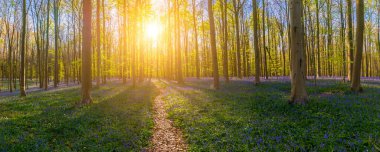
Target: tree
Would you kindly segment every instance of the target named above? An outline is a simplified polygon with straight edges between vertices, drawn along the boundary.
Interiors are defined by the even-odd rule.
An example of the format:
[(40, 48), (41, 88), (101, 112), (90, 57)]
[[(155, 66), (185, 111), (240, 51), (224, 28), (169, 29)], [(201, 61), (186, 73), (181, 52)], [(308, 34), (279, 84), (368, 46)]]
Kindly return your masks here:
[(101, 55), (100, 46), (101, 48), (100, 41), (100, 0), (97, 0), (96, 3), (96, 33), (97, 41), (96, 39), (97, 43), (97, 68), (96, 81), (96, 85), (98, 88), (100, 84), (100, 80), (101, 76), (100, 74), (101, 66)]
[(26, 0), (23, 0), (22, 7), (22, 29), (21, 38), (20, 57), (21, 62), (20, 65), (20, 96), (26, 96), (25, 87), (25, 48), (26, 42), (25, 44), (26, 34), (26, 14), (27, 16), (26, 9)]
[[(267, 32), (266, 34), (265, 32), (266, 28), (265, 23), (265, 5), (266, 5), (264, 0), (262, 0), (262, 34), (263, 32), (262, 44), (264, 60), (263, 59), (264, 68), (264, 72), (263, 70), (265, 78), (266, 79), (268, 79), (268, 75), (267, 56), (266, 37)], [(257, 10), (257, 3), (256, 5), (256, 12)], [(268, 37), (268, 41), (269, 43), (269, 39)], [(269, 22), (268, 25), (266, 26), (269, 26)], [(255, 20), (258, 21), (258, 20), (259, 19)], [(269, 31), (268, 34), (269, 36)]]
[(320, 29), (319, 12), (319, 0), (315, 0), (316, 6), (316, 27), (317, 25), (316, 30), (316, 37), (317, 53), (317, 65), (318, 63), (317, 70), (317, 77), (321, 76), (321, 69), (322, 71), (321, 65), (320, 54), (321, 56), (320, 49)]
[(91, 31), (92, 27), (91, 25), (92, 21), (92, 0), (83, 0), (83, 26), (82, 33), (83, 37), (82, 46), (82, 85), (81, 83), (82, 91), (82, 104), (88, 104), (92, 103), (91, 95), (90, 93), (92, 82), (91, 83), (92, 77), (91, 79), (92, 73), (91, 59), (92, 53), (91, 47), (92, 35)]
[(362, 56), (363, 50), (364, 24), (364, 1), (362, 0), (356, 0), (356, 10), (357, 8), (356, 14), (357, 28), (356, 35), (356, 39), (355, 43), (356, 43), (355, 51), (355, 55), (353, 71), (353, 75), (352, 79), (351, 90), (355, 92), (361, 92), (362, 90), (360, 82), (361, 72)]
[(182, 69), (182, 61), (180, 41), (180, 20), (179, 15), (180, 17), (179, 10), (179, 5), (178, 0), (175, 0), (174, 6), (175, 12), (175, 45), (176, 55), (176, 60), (177, 78), (176, 76), (178, 83), (183, 84), (181, 83), (185, 83), (183, 82)]
[(343, 58), (343, 81), (347, 80), (346, 79), (346, 70), (347, 72), (346, 67), (347, 69), (346, 60), (346, 49), (344, 43), (345, 45), (345, 26), (343, 8), (343, 0), (340, 0), (339, 7), (340, 7), (340, 11), (341, 25), (341, 40), (343, 55), (342, 54)]
[(59, 73), (58, 58), (59, 40), (59, 4), (60, 0), (54, 0), (54, 16), (55, 34), (55, 48), (54, 57), (54, 87), (57, 87), (59, 82)]
[(200, 77), (200, 72), (199, 57), (198, 40), (197, 22), (196, 15), (196, 4), (195, 0), (192, 0), (192, 6), (193, 22), (194, 33), (195, 35), (194, 34), (195, 43), (194, 41), (195, 45), (195, 64), (196, 76), (198, 80)]
[(223, 44), (222, 48), (223, 50), (222, 54), (223, 56), (223, 74), (227, 83), (229, 82), (228, 64), (228, 51), (227, 53), (228, 45), (228, 28), (227, 13), (227, 9), (228, 5), (227, 4), (227, 0), (222, 0), (220, 1), (221, 9), (222, 26)]
[(347, 11), (346, 9), (347, 15), (347, 44), (349, 57), (348, 60), (348, 74), (347, 72), (348, 77), (348, 81), (351, 81), (351, 79), (353, 75), (353, 67), (354, 55), (353, 38), (353, 32), (352, 9), (352, 0), (348, 0), (346, 1), (347, 5)]
[(260, 82), (260, 55), (258, 43), (259, 43), (258, 36), (258, 21), (257, 4), (256, 0), (252, 0), (253, 8), (253, 12), (254, 24), (253, 28), (254, 36), (254, 41), (255, 63), (255, 71), (256, 69), (255, 78), (255, 84), (259, 84)]
[(304, 31), (302, 19), (303, 17), (303, 7), (302, 0), (290, 0), (290, 19), (291, 43), (291, 47), (290, 45), (291, 51), (291, 96), (290, 103), (305, 103), (307, 100), (307, 96), (305, 83), (306, 75), (306, 67), (305, 69), (306, 64), (304, 46)]
[(219, 79), (218, 66), (218, 62), (216, 48), (216, 34), (215, 30), (214, 17), (212, 5), (212, 0), (208, 0), (208, 13), (209, 17), (210, 31), (210, 39), (211, 47), (212, 59), (213, 71), (214, 83), (214, 87), (215, 89), (219, 89)]
[(235, 22), (235, 27), (236, 41), (236, 45), (237, 55), (236, 53), (237, 59), (237, 74), (238, 78), (242, 78), (241, 67), (241, 52), (240, 46), (241, 48), (240, 35), (240, 24), (239, 13), (243, 5), (240, 1), (241, 0), (232, 0), (233, 4), (233, 10)]

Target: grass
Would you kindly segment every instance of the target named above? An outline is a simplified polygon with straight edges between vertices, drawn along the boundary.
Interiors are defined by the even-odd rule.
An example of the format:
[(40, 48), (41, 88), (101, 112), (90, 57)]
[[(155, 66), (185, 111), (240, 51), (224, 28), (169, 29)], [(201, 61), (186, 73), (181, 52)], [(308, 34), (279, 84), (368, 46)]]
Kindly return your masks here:
[(88, 106), (76, 107), (75, 103), (80, 101), (80, 89), (77, 87), (45, 92), (29, 94), (26, 98), (14, 97), (5, 97), (0, 99), (0, 151), (139, 151), (148, 146), (150, 138), (152, 134), (153, 123), (152, 116), (152, 104), (154, 97), (159, 93), (152, 83), (147, 83), (133, 89), (129, 85), (113, 84), (109, 84), (93, 90), (92, 96), (94, 100), (94, 104)]
[(210, 89), (211, 81), (200, 80), (189, 82), (185, 85), (178, 85), (170, 83), (160, 83), (169, 89), (171, 93), (165, 97), (166, 107), (170, 117), (174, 122), (176, 126), (182, 129), (190, 147), (190, 151), (317, 151), (379, 151), (380, 143), (380, 83), (368, 83), (363, 86), (365, 91), (362, 95), (349, 92), (349, 85), (338, 81), (326, 80), (318, 82), (321, 86), (314, 87), (310, 84), (308, 88), (309, 98), (309, 103), (305, 105), (289, 105), (287, 101), (290, 93), (290, 82), (263, 82), (260, 86), (255, 86), (251, 83), (243, 81), (233, 81), (228, 84), (222, 84), (222, 89), (217, 91)]
[(348, 84), (332, 80), (320, 80), (317, 87), (313, 86), (311, 81), (308, 85), (309, 103), (305, 105), (289, 105), (287, 101), (290, 93), (290, 82), (268, 81), (256, 86), (246, 81), (233, 81), (228, 84), (222, 83), (222, 89), (217, 91), (210, 88), (212, 81), (208, 80), (190, 80), (184, 85), (161, 81), (153, 83), (146, 82), (133, 89), (128, 85), (112, 83), (93, 90), (92, 94), (95, 104), (81, 107), (74, 106), (76, 102), (80, 101), (80, 87), (73, 87), (43, 92), (32, 93), (23, 99), (17, 96), (0, 98), (0, 151), (140, 151), (149, 146), (153, 129), (152, 110), (153, 101), (159, 92), (155, 85), (166, 88), (168, 92), (164, 98), (169, 118), (173, 120), (175, 125), (182, 130), (189, 145), (190, 151), (380, 151), (380, 82), (366, 82), (363, 87), (365, 92), (360, 94), (350, 93)]

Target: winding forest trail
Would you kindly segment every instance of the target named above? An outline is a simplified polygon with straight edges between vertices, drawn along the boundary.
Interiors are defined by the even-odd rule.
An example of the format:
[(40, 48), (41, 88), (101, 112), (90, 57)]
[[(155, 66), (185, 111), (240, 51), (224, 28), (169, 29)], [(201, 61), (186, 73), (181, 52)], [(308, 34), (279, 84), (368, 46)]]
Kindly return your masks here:
[(154, 103), (153, 110), (154, 108), (154, 123), (155, 123), (153, 136), (151, 140), (152, 146), (148, 151), (153, 152), (159, 152), (166, 151), (166, 152), (170, 151), (171, 152), (186, 151), (188, 146), (187, 145), (183, 138), (181, 130), (173, 126), (173, 122), (167, 118), (168, 115), (164, 108), (165, 104), (162, 98), (169, 94), (170, 91), (161, 87), (161, 86), (157, 85), (156, 81), (155, 84), (160, 91), (160, 95), (155, 98)]

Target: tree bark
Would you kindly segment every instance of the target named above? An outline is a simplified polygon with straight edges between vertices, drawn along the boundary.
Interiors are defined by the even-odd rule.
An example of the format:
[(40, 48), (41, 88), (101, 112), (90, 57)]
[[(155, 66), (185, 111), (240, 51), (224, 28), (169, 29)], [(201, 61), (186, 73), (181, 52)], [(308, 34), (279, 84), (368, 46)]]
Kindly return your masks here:
[(356, 6), (357, 10), (356, 15), (357, 26), (356, 37), (356, 42), (355, 40), (356, 46), (354, 64), (353, 75), (352, 79), (351, 90), (355, 92), (361, 92), (362, 90), (360, 82), (361, 72), (362, 57), (363, 47), (364, 25), (364, 1), (362, 0), (356, 0)]
[(92, 35), (91, 31), (92, 27), (91, 25), (92, 21), (92, 0), (83, 0), (83, 26), (82, 33), (83, 37), (82, 46), (82, 94), (82, 104), (88, 104), (92, 103), (91, 95), (90, 92), (92, 84), (92, 75), (91, 56), (92, 52), (91, 47)]
[(100, 73), (101, 69), (101, 53), (100, 46), (101, 48), (100, 39), (100, 0), (97, 0), (96, 3), (96, 33), (97, 41), (96, 39), (97, 45), (96, 44), (97, 48), (97, 67), (96, 82), (96, 86), (99, 87), (100, 85), (100, 81), (101, 77)]
[(303, 7), (302, 0), (290, 0), (290, 20), (291, 40), (292, 38), (291, 45), (291, 70), (292, 68), (291, 75), (291, 96), (290, 103), (299, 103), (303, 104), (307, 101), (307, 97), (305, 81), (306, 73), (305, 69), (306, 64), (304, 46), (304, 29), (302, 26)]
[(353, 27), (352, 10), (352, 0), (348, 0), (346, 1), (347, 5), (347, 40), (348, 56), (349, 54), (348, 61), (348, 70), (347, 74), (348, 78), (347, 77), (348, 81), (351, 81), (353, 74), (353, 67), (354, 55), (353, 38)]
[(253, 8), (253, 12), (254, 24), (253, 28), (254, 36), (254, 43), (255, 61), (255, 84), (259, 84), (260, 82), (260, 52), (258, 44), (259, 40), (258, 39), (258, 23), (257, 4), (256, 0), (252, 0)]
[(54, 0), (54, 16), (55, 34), (55, 43), (54, 60), (54, 87), (57, 87), (59, 82), (59, 69), (58, 60), (59, 38), (59, 7), (58, 9), (59, 5), (59, 1), (61, 0)]
[(25, 48), (26, 30), (26, 0), (23, 0), (22, 7), (22, 28), (21, 39), (20, 56), (20, 96), (26, 96), (25, 87)]
[(212, 0), (208, 0), (208, 11), (210, 27), (210, 35), (211, 51), (212, 55), (213, 71), (214, 83), (214, 87), (215, 89), (219, 89), (219, 81), (218, 64), (216, 48), (216, 34), (215, 29), (214, 18), (212, 4)]

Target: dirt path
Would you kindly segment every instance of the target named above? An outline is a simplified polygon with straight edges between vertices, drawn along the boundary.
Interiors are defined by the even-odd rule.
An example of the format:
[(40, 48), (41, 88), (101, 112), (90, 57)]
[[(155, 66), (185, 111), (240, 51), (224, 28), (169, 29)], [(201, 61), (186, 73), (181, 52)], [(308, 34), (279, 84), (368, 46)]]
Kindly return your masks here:
[(165, 110), (164, 106), (165, 104), (162, 98), (167, 95), (169, 91), (165, 89), (163, 89), (158, 86), (160, 90), (160, 95), (155, 98), (154, 103), (154, 123), (155, 123), (153, 136), (151, 140), (151, 141), (153, 145), (152, 146), (148, 151), (155, 152), (167, 152), (186, 151), (188, 146), (187, 145), (184, 140), (182, 136), (182, 132), (177, 128), (174, 127), (172, 121), (167, 118), (168, 115)]

